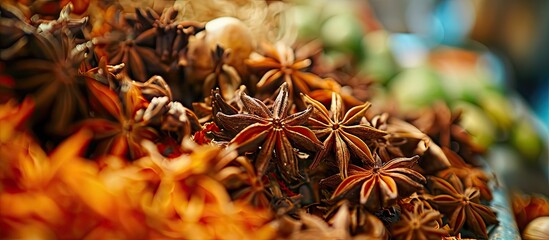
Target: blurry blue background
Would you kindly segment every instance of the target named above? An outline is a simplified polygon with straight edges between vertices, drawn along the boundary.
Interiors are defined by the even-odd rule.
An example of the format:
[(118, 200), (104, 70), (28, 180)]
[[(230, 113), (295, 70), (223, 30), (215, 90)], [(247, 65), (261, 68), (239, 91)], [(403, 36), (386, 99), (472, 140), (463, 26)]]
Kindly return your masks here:
[(409, 43), (415, 41), (410, 38), (417, 38), (426, 45), (432, 47), (444, 45), (475, 49), (486, 47), (492, 70), (495, 74), (494, 82), (507, 89), (515, 90), (527, 101), (546, 128), (549, 127), (549, 65), (549, 13), (549, 1), (539, 0), (369, 0), (370, 4), (383, 26), (389, 31), (408, 34), (408, 41), (399, 41), (405, 49), (410, 47)]

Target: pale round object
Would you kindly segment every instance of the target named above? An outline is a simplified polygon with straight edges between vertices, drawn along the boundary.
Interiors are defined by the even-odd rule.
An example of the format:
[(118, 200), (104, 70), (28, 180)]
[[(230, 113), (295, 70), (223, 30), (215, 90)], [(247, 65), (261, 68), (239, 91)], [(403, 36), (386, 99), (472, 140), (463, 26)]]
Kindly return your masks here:
[(202, 81), (206, 76), (212, 72), (214, 68), (214, 64), (211, 55), (211, 51), (208, 46), (205, 40), (205, 32), (200, 32), (195, 36), (191, 36), (189, 39), (186, 62), (186, 71), (185, 71), (187, 82), (194, 83)]
[(530, 222), (525, 229), (523, 233), (523, 239), (528, 240), (545, 240), (549, 239), (549, 216), (544, 216), (546, 217), (539, 217)]
[(234, 67), (235, 67), (240, 74), (244, 74), (245, 65), (244, 61), (247, 59), (254, 48), (253, 36), (251, 30), (239, 19), (231, 17), (220, 17), (210, 21), (205, 25), (206, 41), (210, 49), (214, 50), (218, 44), (225, 49), (231, 49), (231, 55), (226, 63)]

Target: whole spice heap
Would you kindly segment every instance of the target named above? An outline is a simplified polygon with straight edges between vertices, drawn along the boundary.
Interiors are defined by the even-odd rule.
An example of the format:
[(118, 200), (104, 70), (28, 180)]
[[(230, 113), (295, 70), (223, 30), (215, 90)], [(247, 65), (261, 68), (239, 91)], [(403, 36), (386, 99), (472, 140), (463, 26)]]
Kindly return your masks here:
[(487, 238), (488, 230), (497, 223), (495, 212), (491, 210), (491, 176), (478, 167), (478, 155), (481, 151), (459, 125), (459, 113), (452, 113), (443, 102), (418, 117), (385, 113), (383, 107), (360, 101), (342, 91), (344, 79), (325, 78), (312, 69), (327, 69), (314, 57), (322, 51), (316, 44), (296, 49), (281, 42), (259, 42), (249, 27), (236, 18), (224, 17), (205, 22), (184, 20), (186, 10), (167, 6), (161, 11), (143, 7), (127, 13), (121, 6), (101, 2), (75, 5), (29, 5), (7, 1), (0, 4), (1, 45), (0, 106), (0, 231), (2, 238), (51, 238), (132, 239), (150, 238), (243, 239), (349, 239), (353, 238), (438, 239), (456, 236)]

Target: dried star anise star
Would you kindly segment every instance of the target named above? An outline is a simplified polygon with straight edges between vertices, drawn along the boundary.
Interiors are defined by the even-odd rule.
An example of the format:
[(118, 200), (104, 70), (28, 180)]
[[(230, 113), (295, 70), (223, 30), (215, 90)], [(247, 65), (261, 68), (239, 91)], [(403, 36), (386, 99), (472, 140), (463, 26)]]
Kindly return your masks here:
[[(236, 165), (226, 167), (219, 172), (220, 181), (227, 183), (236, 178), (238, 183), (240, 183), (245, 186), (240, 186), (231, 194), (235, 201), (239, 201), (259, 207), (270, 207), (270, 198), (265, 185), (267, 177), (259, 178), (253, 166), (247, 158), (239, 155), (234, 161)], [(231, 186), (226, 187), (230, 188)]]
[(273, 149), (276, 153), (277, 165), (284, 176), (293, 178), (300, 176), (296, 154), (294, 150), (294, 146), (301, 150), (314, 151), (322, 149), (322, 144), (311, 130), (300, 125), (306, 122), (314, 109), (310, 105), (306, 110), (289, 115), (288, 112), (290, 105), (288, 101), (288, 91), (287, 84), (283, 84), (275, 100), (271, 111), (263, 102), (248, 96), (242, 91), (240, 97), (245, 109), (249, 113), (241, 113), (229, 115), (219, 111), (216, 115), (222, 127), (233, 132), (240, 132), (231, 140), (230, 144), (235, 145), (238, 149), (240, 153), (257, 151), (259, 147), (261, 148), (258, 153), (255, 164), (259, 176), (263, 176), (273, 155)]
[(35, 28), (29, 24), (27, 19), (22, 11), (14, 5), (13, 5), (4, 1), (0, 5), (0, 30), (0, 60), (8, 60), (28, 50), (27, 47), (29, 42), (29, 38), (35, 30)]
[(429, 199), (435, 206), (440, 211), (448, 217), (449, 223), (454, 235), (460, 232), (464, 225), (476, 235), (480, 237), (487, 238), (487, 226), (498, 222), (495, 213), (488, 207), (481, 204), (479, 199), (480, 194), (478, 189), (472, 187), (464, 188), (459, 178), (453, 174), (449, 176), (448, 181), (437, 177), (429, 177), (429, 187), (432, 194), (436, 194)]
[(480, 146), (474, 143), (471, 135), (462, 127), (459, 124), (461, 116), (461, 111), (452, 112), (448, 105), (442, 102), (437, 102), (432, 108), (420, 113), (419, 117), (413, 119), (412, 123), (435, 140), (442, 148), (450, 148), (462, 155), (467, 162), (471, 162), (474, 159), (470, 159), (476, 154), (481, 153), (485, 150)]
[(442, 220), (442, 214), (434, 209), (425, 208), (421, 202), (414, 203), (412, 210), (403, 209), (400, 220), (392, 227), (392, 236), (397, 239), (404, 239), (408, 240), (417, 239), (422, 239), (437, 240), (448, 235), (448, 232), (439, 225)]
[(492, 200), (493, 196), (488, 184), (492, 178), (484, 171), (480, 168), (474, 167), (468, 164), (456, 153), (447, 148), (443, 147), (442, 151), (443, 151), (452, 165), (452, 166), (447, 169), (441, 171), (437, 173), (437, 176), (447, 179), (451, 174), (455, 174), (457, 176), (462, 180), (465, 187), (474, 187), (479, 189), (481, 199), (486, 200)]
[(388, 133), (364, 124), (359, 124), (371, 104), (367, 103), (352, 108), (345, 113), (342, 97), (333, 91), (330, 112), (319, 102), (303, 94), (304, 101), (313, 106), (315, 110), (308, 122), (310, 124), (313, 131), (319, 139), (324, 139), (324, 149), (317, 154), (311, 166), (312, 169), (330, 152), (335, 152), (340, 172), (341, 179), (348, 177), (347, 170), (352, 154), (360, 160), (366, 165), (370, 166), (374, 164), (374, 159), (368, 146), (363, 140), (371, 140), (375, 141)]
[(302, 59), (296, 59), (296, 54), (293, 49), (280, 42), (274, 46), (268, 45), (264, 45), (264, 56), (257, 54), (252, 54), (247, 62), (250, 67), (261, 70), (268, 70), (261, 78), (257, 84), (258, 89), (262, 91), (277, 85), (282, 81), (287, 83), (291, 97), (295, 97), (299, 93), (308, 94), (312, 88), (325, 89), (330, 89), (334, 87), (329, 83), (323, 80), (318, 76), (312, 73), (305, 72), (305, 69), (311, 65), (311, 60), (306, 58)]
[(91, 47), (89, 42), (76, 45), (73, 38), (68, 32), (64, 31), (54, 34), (45, 31), (43, 32), (34, 32), (31, 40), (39, 48), (33, 48), (31, 57), (8, 62), (5, 69), (16, 79), (14, 88), (17, 93), (25, 94), (29, 93), (34, 99), (36, 103), (36, 115), (40, 117), (34, 120), (41, 119), (49, 115), (49, 131), (56, 133), (62, 132), (79, 114), (84, 115), (87, 111), (87, 106), (82, 89), (86, 83), (86, 78), (80, 74), (79, 69), (86, 58), (86, 54)]
[[(160, 16), (156, 16), (153, 12), (150, 16), (154, 17), (150, 20), (153, 20), (152, 26), (156, 29), (156, 45), (155, 51), (157, 56), (159, 56), (162, 61), (169, 64), (172, 61), (178, 62), (183, 49), (188, 46), (189, 36), (204, 29), (204, 24), (191, 21), (177, 21), (176, 18), (179, 13), (179, 11), (173, 7), (169, 8), (166, 8)], [(148, 9), (149, 13), (153, 10)]]
[(423, 160), (420, 164), (422, 170), (429, 173), (447, 168), (451, 165), (449, 161), (444, 154), (441, 148), (436, 144), (428, 136), (413, 125), (407, 122), (397, 118), (391, 117), (386, 113), (382, 113), (382, 114), (372, 117), (371, 122), (374, 127), (379, 129), (386, 130), (389, 134), (384, 137), (381, 141), (374, 142), (375, 148), (375, 152), (385, 161), (398, 157), (404, 157), (411, 153), (423, 156)]
[(333, 224), (337, 222), (346, 222), (347, 228), (351, 235), (353, 236), (352, 239), (388, 239), (388, 232), (382, 220), (372, 214), (362, 205), (351, 204), (345, 199), (330, 207), (324, 215), (327, 222)]
[(211, 54), (215, 66), (213, 72), (206, 76), (202, 90), (204, 97), (208, 95), (213, 88), (219, 87), (222, 96), (226, 99), (230, 99), (234, 98), (235, 91), (237, 90), (241, 83), (241, 79), (237, 72), (235, 68), (225, 63), (230, 55), (232, 51), (223, 49), (221, 46), (217, 45), (215, 50), (213, 50)]
[(94, 129), (95, 137), (101, 141), (98, 151), (103, 152), (107, 152), (117, 156), (127, 156), (131, 159), (135, 159), (142, 156), (146, 153), (140, 144), (143, 139), (147, 139), (151, 140), (157, 138), (157, 132), (147, 124), (148, 122), (137, 117), (138, 110), (145, 108), (148, 104), (139, 91), (125, 92), (125, 97), (121, 100), (115, 92), (98, 82), (89, 80), (90, 91), (93, 97), (93, 104), (99, 113), (103, 113), (108, 117), (104, 118), (97, 117), (84, 120), (80, 127)]
[[(388, 205), (399, 198), (405, 197), (418, 190), (423, 188), (422, 182), (425, 182), (425, 177), (411, 168), (419, 159), (418, 155), (411, 158), (395, 158), (383, 164), (378, 156), (373, 167), (366, 169), (353, 165), (349, 165), (349, 176), (341, 182), (332, 195), (332, 199), (352, 193), (359, 185), (359, 204), (366, 204), (367, 208), (375, 211), (383, 207)], [(337, 174), (331, 177), (337, 176)]]
[(331, 220), (333, 222), (331, 226), (323, 219), (317, 216), (301, 211), (299, 213), (299, 220), (295, 220), (288, 216), (284, 216), (277, 221), (281, 226), (279, 232), (279, 239), (292, 239), (296, 240), (303, 239), (354, 239), (350, 236), (349, 229), (350, 221), (349, 210), (345, 204), (344, 206), (340, 207)]
[(100, 46), (105, 45), (105, 53), (109, 58), (109, 64), (116, 64), (123, 63), (127, 66), (123, 69), (131, 78), (140, 81), (144, 81), (154, 74), (163, 73), (167, 71), (167, 66), (163, 64), (155, 53), (154, 45), (157, 32), (153, 25), (156, 19), (160, 18), (157, 13), (150, 9), (145, 10), (141, 9), (136, 9), (135, 14), (125, 18), (119, 14), (119, 18), (112, 20), (111, 26), (114, 28), (113, 31), (101, 37), (94, 39), (95, 43)]

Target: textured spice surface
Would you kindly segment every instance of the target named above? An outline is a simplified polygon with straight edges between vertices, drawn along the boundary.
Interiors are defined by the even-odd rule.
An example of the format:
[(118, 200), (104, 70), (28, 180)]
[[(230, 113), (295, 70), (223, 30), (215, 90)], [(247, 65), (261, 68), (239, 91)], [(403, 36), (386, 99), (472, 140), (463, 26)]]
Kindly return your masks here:
[[(309, 237), (331, 239), (396, 238), (487, 237), (487, 229), (497, 223), (496, 214), (490, 207), (492, 177), (476, 166), (482, 151), (459, 126), (460, 113), (454, 115), (444, 103), (433, 105), (423, 115), (403, 114), (369, 100), (371, 84), (352, 82), (357, 91), (347, 91), (344, 79), (328, 78), (351, 75), (356, 69), (339, 69), (333, 75), (325, 72), (332, 67), (317, 58), (324, 53), (318, 42), (290, 44), (280, 40), (272, 40), (248, 22), (223, 15), (232, 4), (220, 1), (216, 6), (221, 16), (209, 17), (196, 4), (176, 5), (168, 1), (147, 7), (145, 3), (72, 2), (66, 5), (29, 5), (8, 1), (0, 4), (0, 23), (11, 37), (1, 39), (0, 72), (0, 203), (0, 237), (5, 238), (44, 238), (139, 239), (143, 238), (254, 239), (301, 239)], [(265, 14), (281, 11), (282, 2), (242, 1), (242, 7), (266, 7)], [(264, 27), (275, 24), (273, 16), (264, 16)], [(364, 92), (356, 98), (350, 92)]]

